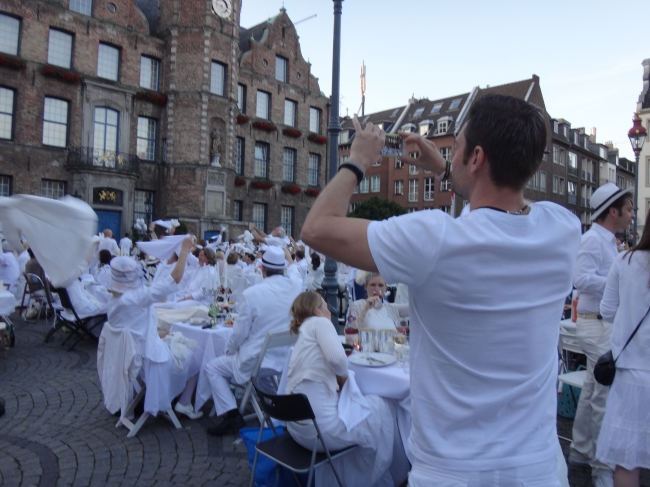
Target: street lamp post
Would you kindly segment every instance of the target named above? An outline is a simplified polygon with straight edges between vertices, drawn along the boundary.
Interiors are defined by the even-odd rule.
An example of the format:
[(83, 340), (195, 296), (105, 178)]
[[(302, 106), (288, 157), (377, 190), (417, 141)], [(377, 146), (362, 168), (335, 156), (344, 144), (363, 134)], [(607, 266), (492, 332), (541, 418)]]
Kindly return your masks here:
[[(332, 86), (331, 105), (328, 129), (329, 143), (329, 162), (328, 180), (333, 179), (337, 173), (338, 165), (338, 143), (341, 127), (339, 119), (340, 65), (340, 59), (342, 0), (333, 0), (334, 6), (333, 62), (332, 67)], [(325, 290), (328, 307), (331, 313), (331, 320), (337, 330), (339, 329), (339, 315), (338, 296), (339, 288), (337, 272), (337, 262), (328, 256), (326, 256), (324, 269), (325, 275), (321, 286)]]
[(633, 243), (636, 247), (638, 237), (637, 232), (638, 210), (638, 200), (639, 160), (640, 154), (647, 136), (647, 132), (641, 122), (642, 122), (637, 113), (633, 120), (633, 127), (629, 130), (628, 135), (633, 150), (635, 154), (635, 180), (634, 203)]

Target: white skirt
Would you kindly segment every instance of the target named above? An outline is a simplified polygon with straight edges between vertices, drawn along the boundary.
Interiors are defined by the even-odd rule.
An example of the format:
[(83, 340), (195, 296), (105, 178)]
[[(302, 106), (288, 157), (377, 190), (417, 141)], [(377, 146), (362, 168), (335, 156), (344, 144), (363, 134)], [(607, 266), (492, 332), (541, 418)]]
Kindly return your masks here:
[(648, 404), (650, 400), (650, 371), (618, 368), (608, 397), (605, 414), (599, 436), (596, 457), (604, 463), (621, 466), (626, 469), (631, 470), (638, 467), (645, 468), (650, 468), (650, 408)]
[[(366, 419), (349, 431), (338, 417), (338, 394), (331, 391), (324, 384), (305, 380), (297, 386), (291, 393), (302, 393), (308, 396), (325, 443), (332, 452), (353, 445), (358, 445), (357, 449), (334, 460), (334, 465), (346, 486), (382, 487), (393, 487), (406, 478), (408, 467), (396, 419), (396, 404), (392, 401), (370, 395), (365, 396), (372, 410)], [(312, 422), (302, 424), (288, 423), (287, 428), (294, 440), (306, 448), (312, 450), (316, 434)], [(326, 487), (338, 485), (329, 465), (326, 464), (316, 470), (315, 481), (316, 487)]]

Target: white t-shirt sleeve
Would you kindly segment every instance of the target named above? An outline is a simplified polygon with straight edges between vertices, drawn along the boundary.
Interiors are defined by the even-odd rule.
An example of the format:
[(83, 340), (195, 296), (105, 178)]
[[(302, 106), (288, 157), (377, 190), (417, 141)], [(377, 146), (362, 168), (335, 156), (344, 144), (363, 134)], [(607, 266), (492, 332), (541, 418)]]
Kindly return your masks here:
[(452, 218), (441, 210), (432, 210), (408, 214), (382, 221), (374, 221), (370, 223), (367, 233), (368, 242), (372, 256), (384, 280), (390, 283), (399, 282), (409, 286), (415, 286), (420, 285), (434, 267), (439, 254), (438, 252), (447, 227)]

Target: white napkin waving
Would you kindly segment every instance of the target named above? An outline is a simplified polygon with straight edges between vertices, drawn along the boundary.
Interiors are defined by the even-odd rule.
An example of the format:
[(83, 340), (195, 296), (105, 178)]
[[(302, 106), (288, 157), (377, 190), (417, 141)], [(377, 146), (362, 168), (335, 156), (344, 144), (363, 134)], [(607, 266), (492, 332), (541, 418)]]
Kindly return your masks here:
[(363, 421), (369, 416), (371, 409), (356, 383), (354, 371), (348, 369), (348, 377), (339, 395), (338, 408), (338, 416), (345, 425), (348, 432)]

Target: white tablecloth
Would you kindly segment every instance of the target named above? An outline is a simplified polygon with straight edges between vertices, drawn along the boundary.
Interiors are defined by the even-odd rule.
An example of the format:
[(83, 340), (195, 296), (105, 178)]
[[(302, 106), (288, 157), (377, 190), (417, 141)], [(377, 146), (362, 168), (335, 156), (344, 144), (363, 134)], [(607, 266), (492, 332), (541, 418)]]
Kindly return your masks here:
[(211, 387), (207, 376), (204, 372), (206, 364), (214, 358), (222, 355), (226, 344), (232, 332), (232, 327), (227, 327), (220, 325), (213, 329), (203, 329), (197, 325), (191, 325), (187, 323), (174, 323), (171, 327), (171, 331), (180, 331), (185, 337), (198, 341), (196, 342), (204, 348), (204, 354), (202, 358), (196, 392), (195, 410), (199, 410), (211, 396)]
[(16, 303), (16, 298), (12, 293), (7, 290), (2, 290), (0, 293), (0, 315), (10, 315), (14, 311)]
[(348, 362), (348, 368), (354, 371), (357, 384), (364, 395), (369, 394), (391, 399), (396, 399), (399, 405), (397, 418), (401, 436), (405, 452), (411, 464), (413, 460), (408, 446), (408, 440), (411, 428), (410, 375), (404, 372), (403, 368), (399, 367), (395, 364), (389, 366), (379, 367), (369, 367), (358, 365)]

